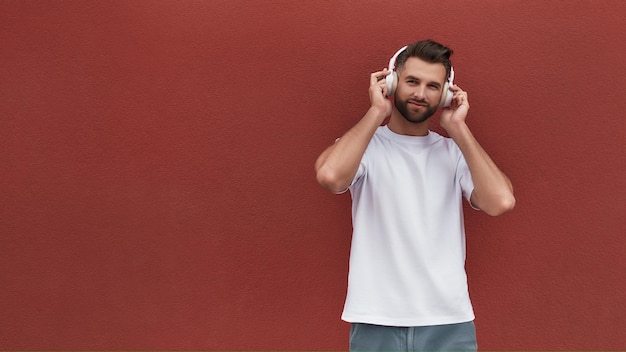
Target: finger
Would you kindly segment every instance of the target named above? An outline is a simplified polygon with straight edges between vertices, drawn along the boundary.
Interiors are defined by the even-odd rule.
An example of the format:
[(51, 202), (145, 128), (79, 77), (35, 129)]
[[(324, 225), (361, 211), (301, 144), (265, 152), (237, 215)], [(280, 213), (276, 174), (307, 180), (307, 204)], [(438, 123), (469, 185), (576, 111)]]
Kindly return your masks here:
[(386, 77), (390, 72), (389, 70), (385, 69), (384, 70), (372, 73), (370, 77), (370, 85), (374, 85)]
[(456, 97), (457, 106), (465, 105), (469, 106), (468, 97), (467, 93), (465, 92), (460, 92)]
[(386, 71), (377, 71), (379, 72), (372, 73), (370, 79), (370, 85), (374, 85), (378, 83), (380, 81), (385, 78), (386, 74)]
[(452, 85), (449, 89), (455, 93), (459, 92), (463, 92), (463, 91), (460, 87), (456, 85)]
[(467, 97), (467, 92), (461, 91), (456, 91), (455, 93), (454, 91), (454, 96), (457, 97)]
[(451, 87), (451, 89), (449, 90), (453, 91), (453, 97), (455, 98), (462, 97), (466, 100), (468, 96), (467, 92), (463, 91), (462, 89), (455, 85), (456, 86)]
[(379, 80), (379, 81), (370, 86), (370, 91), (373, 92), (381, 92), (385, 97), (387, 89), (385, 80)]
[(382, 81), (379, 81), (378, 85), (380, 88), (383, 95), (383, 96), (387, 96), (387, 85), (385, 81), (384, 80), (380, 80)]

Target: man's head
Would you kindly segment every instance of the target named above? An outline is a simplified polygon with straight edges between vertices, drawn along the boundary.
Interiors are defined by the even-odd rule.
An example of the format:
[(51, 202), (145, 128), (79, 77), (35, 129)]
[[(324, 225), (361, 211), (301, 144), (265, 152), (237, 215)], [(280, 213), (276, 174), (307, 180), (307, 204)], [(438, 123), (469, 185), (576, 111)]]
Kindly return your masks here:
[(451, 49), (431, 40), (422, 40), (406, 46), (408, 48), (398, 55), (395, 62), (395, 68), (396, 72), (401, 72), (407, 59), (411, 57), (415, 57), (430, 63), (439, 63), (443, 65), (446, 70), (446, 75), (443, 79), (447, 80), (450, 74), (452, 65), (451, 66), (450, 56), (454, 53)]
[(427, 40), (414, 43), (408, 46), (406, 50), (399, 54), (396, 60), (395, 69), (398, 81), (394, 97), (395, 107), (406, 120), (413, 123), (421, 123), (427, 120), (435, 113), (441, 99), (445, 85), (451, 70), (450, 56), (453, 50), (431, 40)]

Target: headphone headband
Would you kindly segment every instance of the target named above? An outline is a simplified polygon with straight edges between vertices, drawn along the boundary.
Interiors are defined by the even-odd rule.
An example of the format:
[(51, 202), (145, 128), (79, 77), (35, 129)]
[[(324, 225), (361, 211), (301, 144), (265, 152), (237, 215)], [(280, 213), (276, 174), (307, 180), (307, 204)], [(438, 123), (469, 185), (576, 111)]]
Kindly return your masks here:
[(395, 53), (389, 61), (388, 70), (393, 71), (395, 70), (395, 62), (400, 53), (407, 49), (408, 46), (404, 46)]

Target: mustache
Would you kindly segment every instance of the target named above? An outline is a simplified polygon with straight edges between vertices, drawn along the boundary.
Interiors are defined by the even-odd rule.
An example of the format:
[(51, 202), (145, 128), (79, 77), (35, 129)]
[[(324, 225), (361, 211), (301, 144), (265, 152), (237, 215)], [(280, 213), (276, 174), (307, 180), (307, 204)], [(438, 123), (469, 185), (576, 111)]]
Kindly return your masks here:
[(411, 98), (412, 99), (408, 99), (407, 102), (411, 102), (419, 104), (428, 105), (427, 101), (425, 99), (421, 99)]

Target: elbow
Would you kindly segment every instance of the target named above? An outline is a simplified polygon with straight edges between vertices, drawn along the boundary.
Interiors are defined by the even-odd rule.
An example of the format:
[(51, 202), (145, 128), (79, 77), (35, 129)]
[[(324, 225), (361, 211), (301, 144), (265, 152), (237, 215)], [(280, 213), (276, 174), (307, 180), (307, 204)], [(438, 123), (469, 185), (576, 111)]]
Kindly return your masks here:
[(484, 210), (488, 215), (493, 216), (499, 216), (512, 211), (515, 207), (516, 202), (515, 198), (512, 193), (510, 193), (500, 197), (492, 203), (490, 207), (486, 207)]
[(317, 170), (316, 174), (317, 182), (323, 187), (329, 191), (336, 194), (344, 192), (348, 186), (334, 171), (326, 167), (322, 166)]

